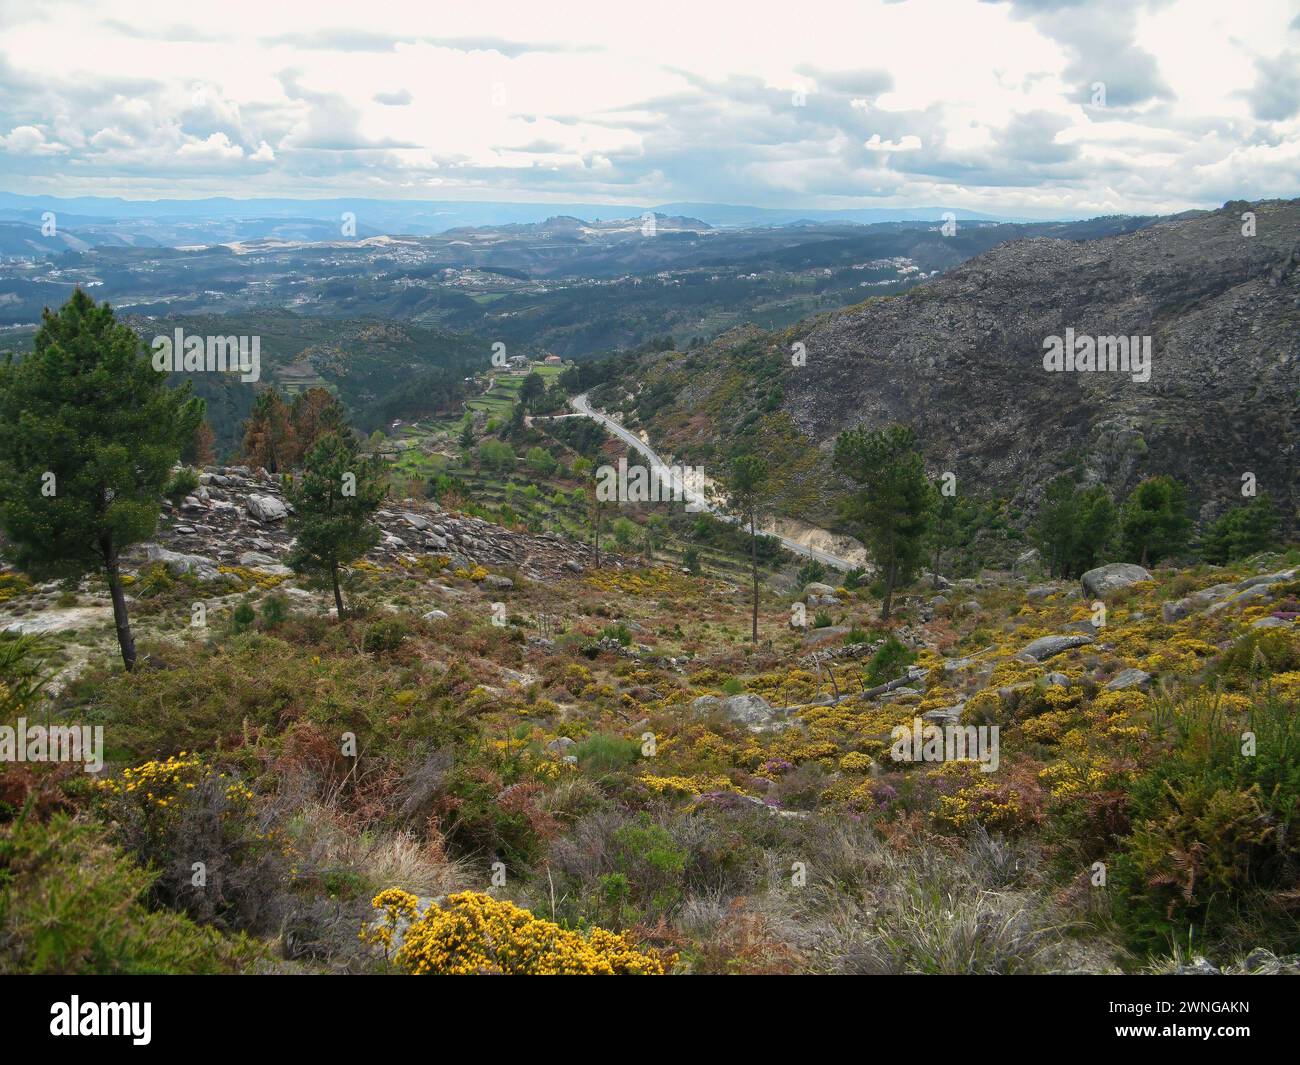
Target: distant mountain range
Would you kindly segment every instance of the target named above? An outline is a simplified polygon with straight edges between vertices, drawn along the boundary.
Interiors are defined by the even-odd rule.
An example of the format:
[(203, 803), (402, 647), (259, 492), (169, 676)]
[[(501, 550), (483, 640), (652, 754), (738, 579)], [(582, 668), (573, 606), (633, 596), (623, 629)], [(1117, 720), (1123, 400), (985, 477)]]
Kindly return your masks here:
[[(103, 197), (64, 198), (0, 193), (0, 254), (31, 254), (23, 250), (33, 238), (43, 250), (97, 246), (178, 246), (272, 237), (318, 241), (336, 238), (349, 218), (357, 235), (432, 235), (459, 228), (538, 224), (563, 216), (590, 223), (637, 219), (651, 213), (667, 218), (689, 218), (718, 229), (834, 222), (865, 224), (900, 221), (942, 221), (948, 214), (959, 221), (1023, 221), (1013, 214), (987, 214), (946, 207), (838, 209), (779, 209), (719, 204), (677, 203), (652, 206), (621, 204), (384, 200), (357, 198), (300, 199), (278, 198), (240, 200), (231, 198), (139, 200)], [(54, 237), (43, 237), (39, 231), (47, 212), (53, 212), (57, 229)], [(11, 230), (14, 224), (36, 232)]]

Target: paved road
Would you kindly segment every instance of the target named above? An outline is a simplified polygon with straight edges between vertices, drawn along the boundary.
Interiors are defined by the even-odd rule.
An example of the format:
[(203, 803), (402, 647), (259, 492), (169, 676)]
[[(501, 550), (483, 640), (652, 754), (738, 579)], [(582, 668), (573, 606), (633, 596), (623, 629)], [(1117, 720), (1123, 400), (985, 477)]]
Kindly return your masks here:
[[(635, 434), (608, 416), (591, 408), (586, 393), (571, 397), (570, 404), (577, 415), (594, 419), (610, 432), (635, 450), (646, 456), (652, 467), (667, 471), (672, 470), (655, 451)], [(845, 571), (854, 567), (854, 563), (826, 552), (806, 546), (793, 539), (774, 533), (767, 533), (778, 538), (787, 549), (798, 555), (813, 558), (829, 566)], [(672, 476), (673, 487), (681, 490), (685, 498), (699, 509), (708, 511), (722, 520), (735, 523), (737, 519), (732, 515), (723, 512), (714, 504), (700, 493), (680, 483), (680, 476)], [(661, 476), (669, 476), (665, 471)]]

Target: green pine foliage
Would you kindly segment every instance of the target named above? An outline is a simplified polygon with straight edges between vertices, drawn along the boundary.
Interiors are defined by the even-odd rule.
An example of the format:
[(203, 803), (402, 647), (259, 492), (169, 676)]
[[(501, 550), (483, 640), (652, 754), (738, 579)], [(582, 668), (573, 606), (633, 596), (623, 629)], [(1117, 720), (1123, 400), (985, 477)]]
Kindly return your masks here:
[(10, 560), (32, 576), (70, 578), (101, 570), (111, 590), (122, 661), (129, 671), (137, 658), (119, 575), (119, 558), (124, 549), (154, 535), (161, 499), (183, 447), (191, 440), (204, 415), (203, 402), (192, 398), (188, 387), (170, 388), (133, 330), (117, 322), (108, 303), (98, 305), (79, 288), (58, 312), (46, 311), (31, 354), (19, 363), (10, 357), (0, 369), (0, 526), (7, 538)]

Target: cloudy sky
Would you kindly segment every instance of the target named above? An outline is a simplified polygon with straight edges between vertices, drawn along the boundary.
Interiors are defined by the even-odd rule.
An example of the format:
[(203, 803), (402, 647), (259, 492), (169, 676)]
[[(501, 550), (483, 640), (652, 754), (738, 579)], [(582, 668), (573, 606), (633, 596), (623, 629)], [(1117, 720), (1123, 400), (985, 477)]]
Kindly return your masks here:
[(226, 0), (219, 4), (0, 0), (0, 191), (53, 195), (186, 196), (325, 195), (650, 204), (698, 201), (781, 207), (943, 206), (1074, 215), (1214, 206), (1227, 199), (1300, 195), (1300, 0), (745, 0), (386, 2)]

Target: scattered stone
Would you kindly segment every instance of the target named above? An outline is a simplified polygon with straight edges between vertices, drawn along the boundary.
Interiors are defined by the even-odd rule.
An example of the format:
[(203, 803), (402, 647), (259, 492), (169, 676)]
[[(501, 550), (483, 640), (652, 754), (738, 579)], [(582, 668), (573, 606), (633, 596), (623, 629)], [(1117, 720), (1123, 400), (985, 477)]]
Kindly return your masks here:
[(1181, 962), (1173, 968), (1172, 975), (1222, 975), (1221, 971), (1203, 957), (1197, 956), (1190, 962)]
[(1065, 635), (1047, 636), (1034, 640), (1023, 649), (1018, 657), (1026, 657), (1034, 661), (1040, 662), (1070, 649), (1092, 643), (1092, 638), (1082, 634), (1077, 635)]
[(1134, 668), (1126, 668), (1119, 673), (1105, 686), (1106, 690), (1113, 691), (1125, 690), (1132, 688), (1139, 688), (1144, 690), (1150, 687), (1152, 679), (1150, 674), (1140, 669)]
[(1274, 584), (1286, 582), (1295, 578), (1298, 571), (1294, 569), (1258, 576), (1245, 579), (1236, 585), (1237, 589), (1243, 591), (1261, 585), (1270, 586)]
[(161, 562), (173, 576), (191, 574), (203, 581), (217, 580), (220, 576), (215, 560), (204, 556), (174, 552), (164, 548), (157, 544), (147, 544), (146, 549), (146, 556), (149, 562)]
[(773, 708), (762, 696), (748, 694), (741, 694), (722, 698), (715, 696), (703, 696), (695, 700), (692, 705), (693, 712), (698, 715), (719, 712), (730, 720), (743, 725), (754, 731), (761, 731), (771, 726), (777, 717), (790, 711)]
[(1109, 595), (1142, 581), (1152, 580), (1151, 574), (1141, 566), (1125, 563), (1111, 563), (1085, 572), (1081, 579), (1084, 594), (1089, 597), (1104, 599)]
[(921, 718), (926, 722), (943, 726), (960, 724), (963, 710), (966, 702), (962, 701), (952, 706), (930, 710), (923, 713)]
[(1282, 617), (1272, 615), (1259, 618), (1253, 622), (1251, 627), (1257, 629), (1261, 629), (1284, 628), (1290, 626), (1292, 622)]
[(273, 496), (250, 494), (247, 498), (246, 509), (251, 516), (261, 522), (274, 522), (284, 519), (287, 514), (287, 506), (283, 501)]
[(1041, 564), (1041, 552), (1036, 548), (1030, 548), (1017, 556), (1013, 568), (1017, 572), (1031, 566), (1035, 566)]

